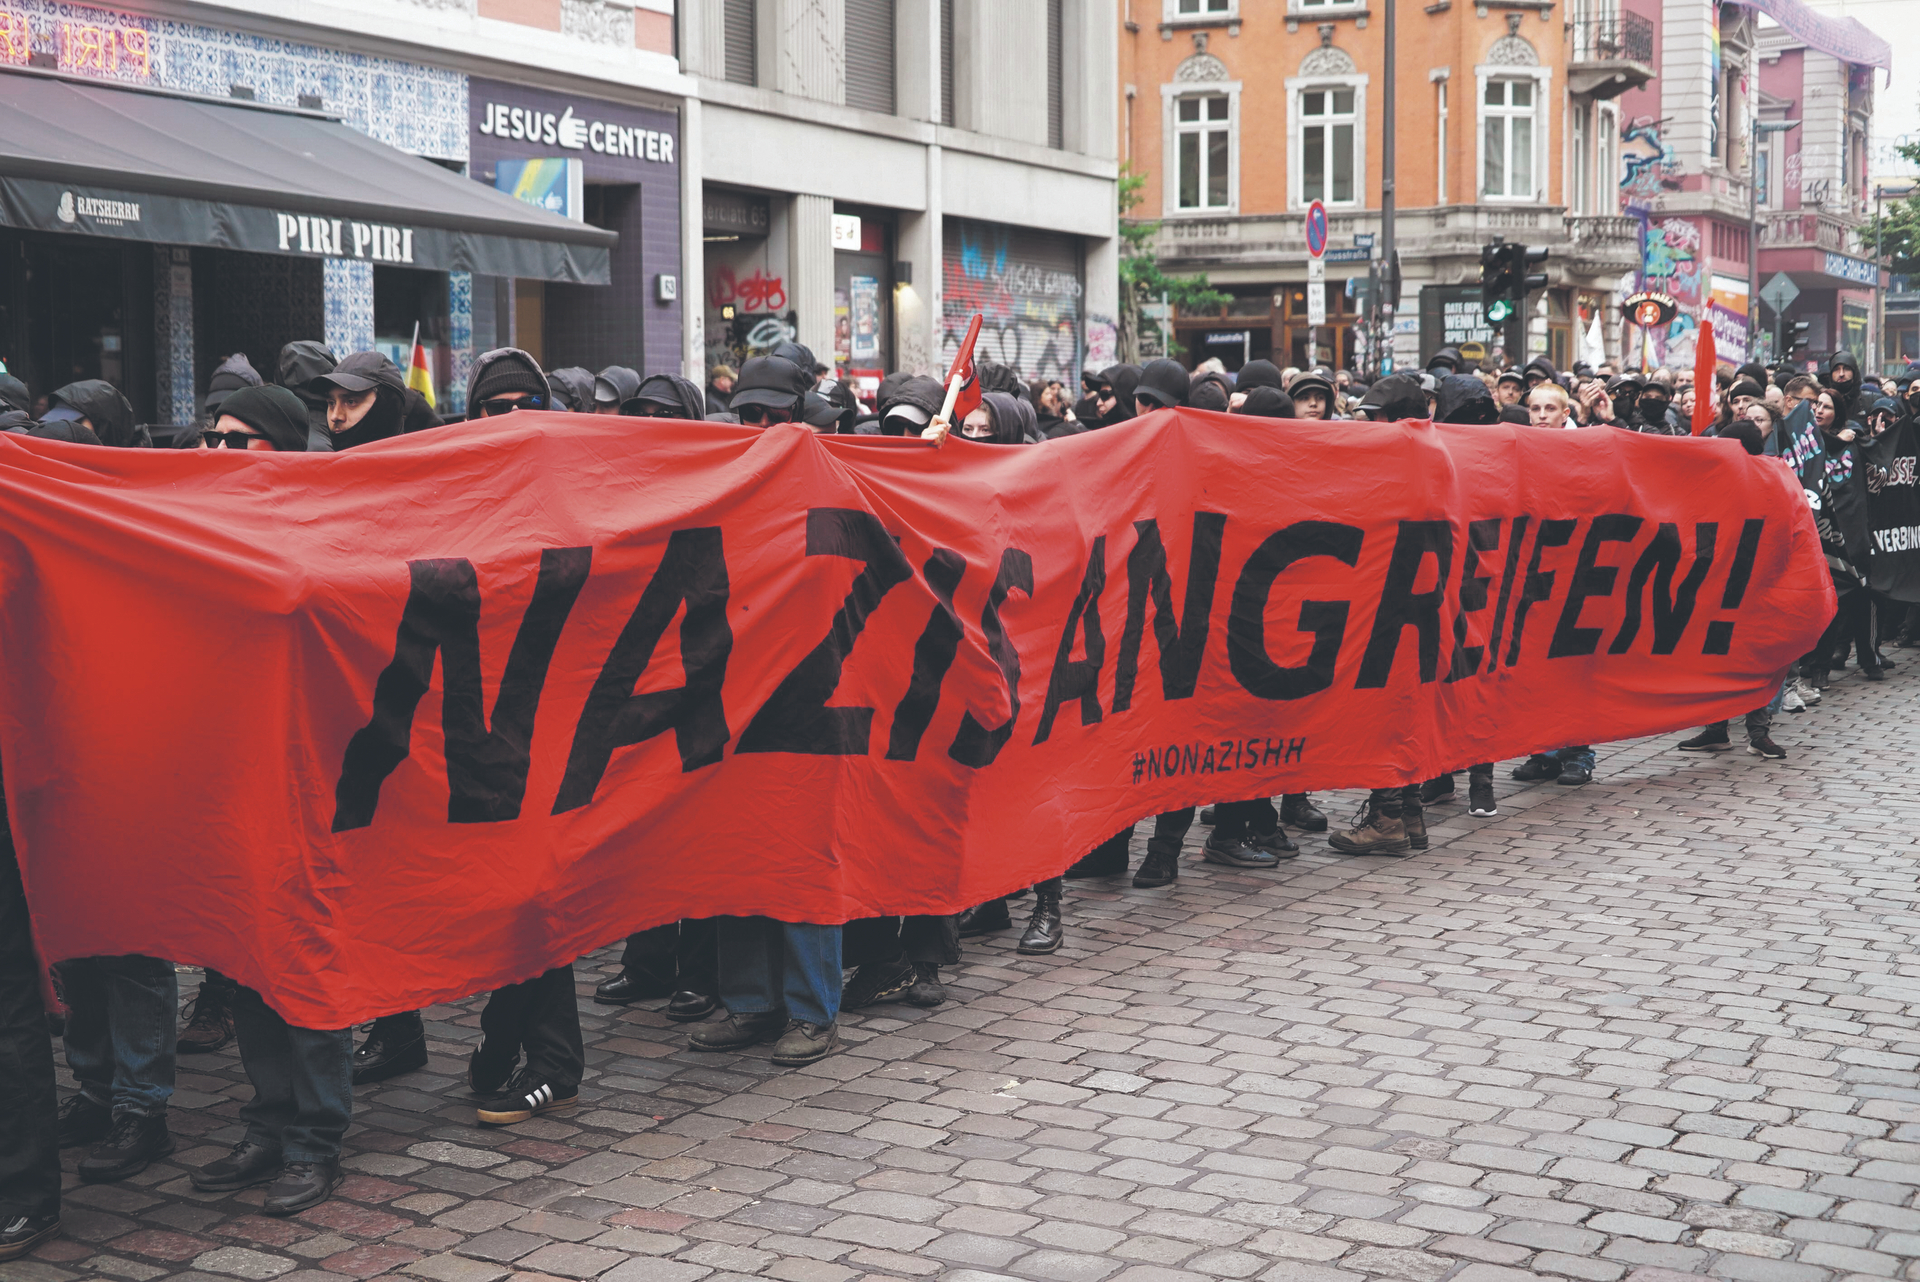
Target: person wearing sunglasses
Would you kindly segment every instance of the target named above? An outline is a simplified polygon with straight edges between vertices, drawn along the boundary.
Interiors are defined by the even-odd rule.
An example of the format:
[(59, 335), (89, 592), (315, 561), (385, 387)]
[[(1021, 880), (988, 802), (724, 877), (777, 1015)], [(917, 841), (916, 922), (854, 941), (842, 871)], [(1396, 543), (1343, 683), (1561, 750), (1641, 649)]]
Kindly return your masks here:
[(814, 379), (800, 365), (780, 355), (752, 358), (744, 364), (730, 403), (731, 408), (744, 424), (759, 426), (800, 420), (804, 396), (813, 387)]
[(226, 396), (212, 425), (201, 432), (200, 448), (207, 450), (250, 450), (307, 452), (309, 441), (306, 407), (299, 397), (287, 389), (277, 386), (252, 386), (239, 389)]
[(497, 347), (477, 357), (469, 377), (466, 415), (469, 420), (502, 415), (519, 410), (543, 410), (551, 408), (551, 391), (545, 372), (531, 355), (519, 349)]
[(696, 421), (708, 418), (706, 398), (697, 385), (690, 380), (671, 374), (654, 374), (638, 383), (636, 389), (621, 402), (618, 412), (623, 416), (679, 419)]

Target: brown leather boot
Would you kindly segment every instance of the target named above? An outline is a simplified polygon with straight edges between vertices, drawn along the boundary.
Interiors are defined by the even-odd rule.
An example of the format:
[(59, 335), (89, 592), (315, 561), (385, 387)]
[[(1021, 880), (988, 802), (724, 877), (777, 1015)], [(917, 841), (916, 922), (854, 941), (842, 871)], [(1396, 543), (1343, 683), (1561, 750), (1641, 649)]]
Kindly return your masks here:
[(1411, 847), (1406, 828), (1401, 817), (1384, 815), (1378, 806), (1370, 801), (1360, 820), (1352, 830), (1330, 834), (1329, 847), (1344, 853), (1378, 855), (1406, 853)]

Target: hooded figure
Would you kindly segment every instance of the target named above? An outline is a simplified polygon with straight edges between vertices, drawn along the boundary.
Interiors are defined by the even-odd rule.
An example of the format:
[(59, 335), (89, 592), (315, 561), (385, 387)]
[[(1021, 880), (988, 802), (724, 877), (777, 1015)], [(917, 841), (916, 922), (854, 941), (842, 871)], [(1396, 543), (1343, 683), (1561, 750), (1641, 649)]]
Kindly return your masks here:
[(1230, 396), (1224, 376), (1217, 374), (1207, 374), (1195, 382), (1189, 394), (1188, 403), (1193, 408), (1218, 412), (1227, 412), (1230, 407)]
[(1027, 444), (1038, 443), (1037, 418), (1030, 404), (1025, 399), (1006, 392), (990, 392), (982, 394), (982, 407), (988, 418), (990, 431), (988, 436), (967, 436), (964, 431), (960, 433), (966, 439), (999, 444)]
[(221, 403), (230, 395), (241, 388), (262, 386), (264, 381), (252, 365), (245, 353), (234, 353), (219, 364), (210, 375), (203, 403), (205, 417), (210, 421), (219, 416)]
[(609, 365), (595, 377), (591, 408), (593, 412), (605, 414), (619, 414), (625, 402), (636, 394), (642, 382), (641, 376), (629, 367)]
[(810, 379), (815, 378), (815, 372), (820, 364), (812, 350), (808, 347), (795, 341), (787, 341), (776, 346), (769, 355), (790, 361)]
[(1483, 381), (1474, 375), (1451, 374), (1439, 381), (1434, 421), (1458, 424), (1489, 424), (1499, 421), (1499, 407)]
[(1284, 419), (1295, 417), (1295, 409), (1291, 397), (1281, 389), (1263, 384), (1253, 388), (1234, 412), (1239, 414)]
[(1185, 368), (1176, 360), (1161, 358), (1150, 362), (1144, 367), (1134, 389), (1136, 407), (1141, 402), (1147, 402), (1149, 408), (1164, 408), (1186, 406), (1191, 389), (1191, 380)]
[(1851, 353), (1841, 350), (1832, 354), (1820, 376), (1820, 382), (1836, 393), (1836, 422), (1850, 417), (1861, 392), (1861, 379), (1858, 361)]
[(402, 434), (410, 434), (441, 426), (441, 420), (433, 405), (428, 402), (424, 394), (412, 387), (406, 387), (403, 391), (403, 407)]
[(1099, 426), (1111, 426), (1135, 417), (1134, 398), (1137, 384), (1142, 374), (1141, 367), (1130, 364), (1122, 363), (1105, 368), (1100, 375), (1100, 387), (1113, 393), (1112, 404), (1098, 420)]
[(275, 382), (296, 394), (307, 407), (310, 434), (320, 441), (330, 439), (327, 423), (328, 396), (324, 389), (316, 391), (311, 387), (314, 379), (333, 370), (339, 362), (331, 350), (322, 343), (311, 340), (300, 340), (284, 345), (278, 356)]
[(1099, 425), (1098, 391), (1100, 384), (1100, 373), (1093, 369), (1083, 369), (1080, 380), (1083, 395), (1072, 407), (1074, 417), (1081, 425), (1083, 431)]
[[(731, 409), (743, 423), (751, 420), (765, 422), (770, 414), (777, 416), (774, 421), (798, 421), (801, 415), (803, 396), (814, 386), (813, 376), (792, 360), (775, 355), (750, 359), (744, 363), (730, 401)], [(798, 348), (798, 344), (782, 345)]]
[(944, 401), (944, 388), (940, 381), (928, 376), (904, 376), (890, 388), (883, 382), (879, 402), (879, 433), (891, 436), (917, 436), (939, 411)]
[[(1429, 413), (1427, 396), (1418, 377), (1405, 373), (1386, 376), (1371, 384), (1359, 404), (1359, 414), (1378, 422), (1394, 422), (1406, 419), (1426, 419)], [(1466, 378), (1478, 385), (1481, 381), (1470, 376), (1448, 375), (1442, 384), (1453, 381), (1457, 378)]]
[(252, 386), (235, 390), (224, 398), (216, 423), (222, 418), (235, 418), (251, 427), (268, 440), (275, 451), (306, 452), (310, 446), (305, 405), (296, 395), (282, 387)]
[(1536, 385), (1540, 382), (1558, 382), (1558, 371), (1551, 361), (1543, 355), (1530, 360), (1522, 370), (1530, 386)]
[(1259, 387), (1266, 387), (1281, 391), (1285, 391), (1281, 370), (1270, 361), (1263, 359), (1256, 359), (1245, 364), (1235, 377), (1234, 391), (1248, 393)]
[(548, 371), (547, 376), (552, 399), (551, 408), (577, 413), (593, 413), (595, 404), (595, 375), (582, 367), (564, 367)]
[(41, 419), (41, 423), (84, 420), (102, 444), (113, 447), (152, 447), (152, 440), (145, 426), (135, 425), (132, 405), (119, 390), (105, 380), (93, 379), (71, 383), (50, 394), (48, 411)]
[(41, 423), (23, 433), (32, 437), (65, 441), (71, 443), (97, 446), (104, 444), (83, 421), (75, 420), (55, 420)]
[(682, 377), (668, 374), (657, 374), (640, 381), (632, 393), (620, 405), (621, 415), (668, 418), (698, 421), (707, 418), (705, 397), (694, 383)]
[(499, 348), (484, 353), (476, 359), (469, 375), (466, 413), (469, 421), (487, 415), (486, 403), (491, 399), (511, 397), (520, 398), (517, 408), (547, 409), (551, 392), (545, 373), (531, 355), (519, 349)]
[(1439, 349), (1429, 359), (1426, 364), (1426, 371), (1434, 373), (1447, 373), (1458, 372), (1464, 369), (1467, 363), (1457, 347), (1447, 346)]
[(0, 431), (26, 432), (32, 427), (30, 391), (23, 382), (10, 374), (0, 373)]
[(1513, 404), (1500, 407), (1498, 422), (1515, 424), (1521, 426), (1531, 426), (1531, 417), (1528, 411), (1523, 405)]
[(808, 391), (803, 398), (801, 420), (820, 434), (837, 434), (841, 432), (845, 411), (831, 399), (817, 391)]
[[(405, 382), (403, 373), (391, 360), (377, 351), (351, 353), (332, 371), (314, 379), (310, 387), (327, 394), (329, 407), (327, 425), (332, 448), (336, 452), (401, 434), (405, 416)], [(359, 399), (372, 392), (372, 400), (363, 404)], [(335, 398), (335, 390), (345, 395)]]
[(1027, 387), (1017, 371), (1006, 365), (990, 362), (980, 362), (976, 367), (976, 374), (979, 387), (983, 394), (989, 391), (998, 391), (1017, 396), (1026, 395)]

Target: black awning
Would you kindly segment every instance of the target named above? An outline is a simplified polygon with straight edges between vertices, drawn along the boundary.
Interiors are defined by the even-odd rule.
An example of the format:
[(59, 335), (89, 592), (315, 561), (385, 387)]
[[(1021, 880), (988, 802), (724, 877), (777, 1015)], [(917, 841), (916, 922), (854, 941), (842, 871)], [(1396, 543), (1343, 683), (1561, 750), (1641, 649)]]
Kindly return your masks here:
[(430, 162), (384, 145), (321, 113), (79, 81), (57, 75), (0, 69), (0, 225), (47, 231), (604, 285), (616, 234), (552, 214)]

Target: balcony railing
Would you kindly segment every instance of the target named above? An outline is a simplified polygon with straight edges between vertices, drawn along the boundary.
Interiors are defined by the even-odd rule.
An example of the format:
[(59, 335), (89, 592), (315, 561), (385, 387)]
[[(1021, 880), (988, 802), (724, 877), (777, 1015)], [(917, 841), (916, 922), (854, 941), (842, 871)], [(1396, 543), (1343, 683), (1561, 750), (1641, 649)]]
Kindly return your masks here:
[(1858, 253), (1858, 229), (1825, 212), (1809, 210), (1764, 213), (1761, 231), (1762, 247), (1812, 247), (1842, 253)]
[(1607, 249), (1624, 246), (1630, 254), (1638, 249), (1639, 220), (1629, 216), (1605, 215), (1576, 215), (1565, 218), (1569, 239), (1576, 248)]
[(1581, 17), (1567, 23), (1570, 62), (1598, 62), (1629, 61), (1651, 65), (1653, 61), (1653, 27), (1650, 19), (1634, 13), (1614, 13), (1591, 17)]

